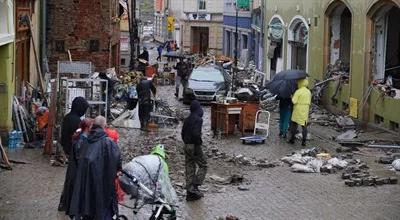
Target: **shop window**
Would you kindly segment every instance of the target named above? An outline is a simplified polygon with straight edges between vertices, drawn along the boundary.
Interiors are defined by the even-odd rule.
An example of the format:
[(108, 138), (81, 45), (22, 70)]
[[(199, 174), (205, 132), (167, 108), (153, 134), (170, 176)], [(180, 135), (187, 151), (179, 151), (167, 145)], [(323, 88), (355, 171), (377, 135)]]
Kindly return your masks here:
[(400, 9), (394, 6), (389, 5), (384, 7), (380, 10), (374, 18), (374, 31), (375, 29), (374, 38), (375, 45), (374, 50), (374, 80), (380, 80), (385, 81), (390, 76), (392, 82), (392, 86), (395, 88), (400, 89), (400, 34), (399, 30), (400, 28)]
[(198, 0), (198, 10), (206, 10), (206, 0)]
[(288, 61), (289, 65), (288, 65), (290, 69), (307, 70), (307, 53), (308, 47), (307, 49), (308, 41), (308, 29), (305, 23), (300, 19), (298, 18), (293, 21), (289, 27), (288, 40), (289, 45), (288, 48), (289, 59)]
[(100, 40), (90, 40), (89, 45), (89, 51), (91, 52), (95, 52), (99, 51), (99, 46), (100, 48), (99, 41)]
[[(334, 65), (340, 62), (342, 67), (348, 67), (350, 64), (351, 35), (352, 19), (352, 15), (349, 9), (341, 2), (329, 15), (329, 48), (330, 64)], [(343, 68), (338, 71), (347, 72)]]

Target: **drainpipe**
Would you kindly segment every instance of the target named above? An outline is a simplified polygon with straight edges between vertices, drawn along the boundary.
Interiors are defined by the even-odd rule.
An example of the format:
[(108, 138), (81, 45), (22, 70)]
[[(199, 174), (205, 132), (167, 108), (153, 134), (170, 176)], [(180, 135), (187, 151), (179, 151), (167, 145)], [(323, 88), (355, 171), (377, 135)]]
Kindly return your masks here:
[[(42, 0), (41, 2), (40, 0), (41, 16), (41, 22), (40, 20), (41, 25), (40, 38), (41, 40), (40, 45), (41, 49), (40, 53), (41, 67), (43, 73), (45, 73), (49, 72), (48, 66), (47, 63), (47, 42), (46, 44), (47, 38), (47, 34), (46, 30), (47, 24), (47, 2), (46, 0)], [(47, 86), (46, 84), (45, 87)]]

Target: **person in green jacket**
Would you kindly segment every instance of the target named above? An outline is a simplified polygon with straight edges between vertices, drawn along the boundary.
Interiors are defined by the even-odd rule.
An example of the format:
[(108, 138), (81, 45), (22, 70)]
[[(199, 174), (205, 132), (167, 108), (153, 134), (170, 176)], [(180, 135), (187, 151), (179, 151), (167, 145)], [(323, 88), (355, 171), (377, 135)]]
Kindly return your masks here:
[(308, 79), (300, 79), (298, 82), (298, 88), (292, 97), (293, 109), (291, 120), (290, 130), (291, 134), (290, 138), (289, 143), (294, 144), (298, 125), (302, 126), (302, 146), (306, 146), (307, 130), (307, 125), (312, 96), (311, 91), (307, 88), (308, 84)]

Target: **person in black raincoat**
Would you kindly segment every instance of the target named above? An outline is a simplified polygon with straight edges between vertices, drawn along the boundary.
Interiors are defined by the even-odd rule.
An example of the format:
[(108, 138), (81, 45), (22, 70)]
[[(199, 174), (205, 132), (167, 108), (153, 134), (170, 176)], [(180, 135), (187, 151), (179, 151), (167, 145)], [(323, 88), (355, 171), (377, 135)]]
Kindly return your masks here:
[(122, 163), (120, 151), (116, 143), (109, 138), (105, 132), (106, 120), (103, 116), (98, 116), (94, 119), (94, 123), (88, 137), (87, 142), (81, 146), (79, 163), (74, 184), (74, 190), (69, 211), (69, 214), (78, 218), (98, 220), (111, 220), (113, 216), (118, 214), (118, 205), (116, 195), (115, 180), (118, 171), (122, 169), (121, 164)]
[(82, 97), (76, 97), (73, 101), (72, 103), (71, 110), (63, 119), (61, 133), (61, 144), (63, 148), (65, 154), (68, 156), (70, 152), (72, 145), (72, 137), (75, 132), (79, 127), (81, 121), (81, 117), (85, 114), (89, 106), (88, 102)]
[(149, 52), (148, 52), (146, 47), (143, 47), (143, 52), (137, 57), (140, 59), (147, 60), (145, 61), (149, 62)]
[[(62, 123), (61, 138), (61, 143), (64, 153), (68, 158), (71, 152), (73, 139), (73, 135), (78, 128), (81, 122), (81, 118), (87, 110), (89, 106), (88, 102), (82, 97), (76, 97), (72, 103), (71, 110), (64, 118)], [(64, 194), (64, 190), (61, 195), (60, 202), (58, 207), (58, 211), (65, 211), (64, 200), (65, 202)], [(66, 175), (65, 183), (70, 182), (71, 175)]]
[(66, 211), (66, 215), (70, 215), (69, 210), (71, 204), (71, 200), (74, 189), (74, 183), (79, 161), (79, 152), (80, 148), (84, 143), (86, 141), (92, 126), (93, 120), (85, 118), (80, 124), (80, 127), (74, 135), (73, 138), (74, 139), (69, 158), (66, 176), (64, 184), (62, 201), (61, 202), (64, 206)]
[[(203, 184), (207, 171), (207, 161), (202, 149), (202, 137), (203, 111), (200, 104), (197, 100), (193, 100), (191, 104), (190, 109), (190, 114), (188, 118), (186, 118), (183, 125), (181, 134), (183, 142), (185, 143), (184, 148), (185, 156), (186, 178), (186, 187), (187, 193), (186, 200), (189, 201), (198, 200), (205, 195), (197, 188)], [(198, 167), (197, 172), (196, 171), (196, 166)]]
[(139, 104), (139, 117), (142, 131), (143, 130), (147, 130), (148, 121), (150, 120), (150, 112), (152, 111), (151, 92), (155, 97), (156, 93), (156, 89), (151, 80), (149, 80), (146, 78), (142, 78), (139, 83), (136, 89), (137, 89), (138, 98)]

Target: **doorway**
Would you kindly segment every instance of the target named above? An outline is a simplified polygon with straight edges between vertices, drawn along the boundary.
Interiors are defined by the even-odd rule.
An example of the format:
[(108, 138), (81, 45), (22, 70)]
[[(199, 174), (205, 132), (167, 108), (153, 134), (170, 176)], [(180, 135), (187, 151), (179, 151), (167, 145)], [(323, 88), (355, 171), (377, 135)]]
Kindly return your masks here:
[(386, 81), (389, 80), (393, 87), (400, 90), (400, 21), (400, 11), (399, 7), (390, 4), (386, 4), (372, 16), (372, 26), (373, 32), (372, 32), (373, 54), (372, 71), (374, 80)]
[(209, 46), (209, 28), (207, 27), (193, 27), (191, 28), (192, 38), (192, 52), (206, 54), (208, 50)]
[(304, 21), (299, 18), (295, 18), (289, 27), (288, 40), (289, 45), (288, 46), (288, 67), (292, 69), (302, 70), (306, 71), (307, 69), (308, 41), (308, 27)]

